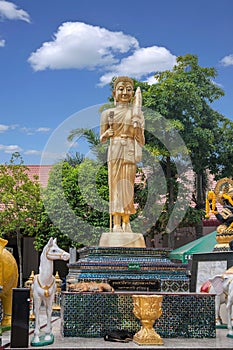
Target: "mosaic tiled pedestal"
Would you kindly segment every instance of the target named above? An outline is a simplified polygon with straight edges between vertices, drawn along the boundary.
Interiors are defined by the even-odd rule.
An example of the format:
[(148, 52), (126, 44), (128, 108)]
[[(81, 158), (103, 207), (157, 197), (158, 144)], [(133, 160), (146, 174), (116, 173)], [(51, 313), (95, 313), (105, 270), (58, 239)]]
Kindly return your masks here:
[(67, 281), (101, 281), (110, 283), (117, 291), (147, 291), (170, 292), (189, 292), (189, 279), (186, 273), (187, 265), (174, 263), (168, 259), (168, 255), (169, 251), (161, 249), (145, 248), (116, 248), (90, 247), (78, 250), (79, 258), (77, 262), (69, 264), (69, 273), (67, 277)]
[[(140, 321), (133, 315), (133, 302), (132, 295), (137, 293), (121, 293), (117, 292), (113, 293), (86, 293), (62, 292), (62, 303), (61, 307), (62, 321), (62, 336), (67, 337), (103, 337), (105, 333), (117, 329), (126, 329), (135, 333), (139, 331), (140, 327)], [(163, 338), (172, 338), (176, 337), (193, 338), (212, 338), (216, 337), (215, 324), (215, 296), (210, 294), (180, 293), (155, 293), (163, 295), (162, 310), (163, 312), (161, 316), (155, 323), (154, 327), (159, 335)], [(144, 294), (153, 294), (145, 292)]]

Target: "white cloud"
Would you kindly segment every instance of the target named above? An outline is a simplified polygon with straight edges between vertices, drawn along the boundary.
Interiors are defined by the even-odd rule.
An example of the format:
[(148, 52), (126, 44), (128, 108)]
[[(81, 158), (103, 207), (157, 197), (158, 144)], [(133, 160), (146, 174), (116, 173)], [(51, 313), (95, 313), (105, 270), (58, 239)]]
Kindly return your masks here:
[(31, 128), (33, 127), (21, 127), (20, 129), (22, 132), (27, 134), (28, 135), (34, 135), (36, 133), (45, 133), (50, 131), (51, 129), (47, 127)]
[(9, 130), (9, 126), (7, 125), (0, 124), (0, 133), (2, 133), (8, 130)]
[(100, 85), (102, 86), (107, 84), (111, 81), (112, 77), (122, 75), (127, 75), (137, 79), (141, 78), (157, 71), (161, 71), (169, 69), (173, 67), (176, 62), (176, 56), (172, 55), (165, 47), (151, 46), (153, 47), (141, 48), (137, 49), (132, 55), (122, 59), (120, 63), (114, 67), (111, 71), (103, 75), (100, 79)]
[(131, 49), (138, 48), (138, 41), (133, 37), (120, 32), (112, 32), (104, 28), (97, 26), (90, 25), (80, 22), (64, 22), (58, 29), (57, 33), (54, 34), (54, 41), (46, 42), (36, 51), (31, 54), (28, 60), (35, 71), (44, 70), (48, 68), (53, 69), (68, 69), (72, 68), (81, 69), (95, 69), (93, 68), (108, 66), (120, 61), (116, 58), (116, 54), (122, 54), (127, 52)]
[(211, 79), (212, 84), (216, 85), (217, 87), (224, 88), (224, 85), (220, 83), (218, 83), (215, 81)]
[(37, 150), (28, 150), (23, 153), (26, 155), (41, 155), (42, 152)]
[(20, 146), (16, 145), (1, 145), (0, 143), (0, 151), (3, 151), (4, 153), (8, 153), (21, 152), (22, 150), (22, 148)]
[(158, 82), (158, 81), (154, 76), (154, 75), (147, 77), (145, 81), (146, 82), (150, 85), (155, 84), (159, 83)]
[(0, 124), (0, 133), (1, 133), (5, 132), (9, 130), (13, 130), (17, 128), (17, 125), (16, 124), (10, 125)]
[(45, 133), (50, 131), (51, 129), (47, 127), (40, 127), (36, 129), (36, 132)]
[(29, 14), (25, 11), (21, 9), (18, 9), (16, 5), (14, 3), (3, 0), (0, 0), (0, 17), (4, 19), (17, 20), (22, 20), (27, 22), (30, 23), (30, 18)]
[(124, 34), (123, 32), (113, 32), (101, 27), (91, 25), (80, 22), (64, 22), (58, 29), (54, 36), (53, 41), (43, 43), (43, 45), (30, 55), (28, 61), (36, 72), (47, 69), (99, 69), (102, 73), (99, 84), (101, 86), (108, 84), (111, 80), (113, 76), (127, 75), (137, 79), (146, 79), (155, 72), (171, 69), (176, 62), (176, 56), (164, 47), (154, 46), (144, 48), (140, 48), (137, 39), (132, 36)]
[(24, 133), (26, 133), (28, 135), (34, 135), (33, 128), (27, 127), (21, 127), (20, 130), (21, 131)]
[(229, 66), (233, 65), (233, 54), (229, 54), (231, 55), (226, 56), (220, 60), (220, 64), (222, 64), (224, 66)]
[(4, 47), (5, 45), (5, 40), (1, 39), (3, 40), (0, 40), (0, 47)]

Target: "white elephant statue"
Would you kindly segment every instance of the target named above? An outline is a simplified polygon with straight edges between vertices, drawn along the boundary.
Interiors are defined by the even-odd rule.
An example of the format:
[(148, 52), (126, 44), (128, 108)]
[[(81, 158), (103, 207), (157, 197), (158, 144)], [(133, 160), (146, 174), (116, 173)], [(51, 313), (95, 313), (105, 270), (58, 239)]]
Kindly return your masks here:
[(208, 280), (202, 284), (200, 288), (200, 292), (208, 293), (212, 294), (216, 294), (215, 299), (215, 316), (216, 316), (215, 320), (216, 328), (222, 328), (223, 324), (222, 319), (220, 312), (220, 309), (222, 304), (226, 304), (227, 300), (227, 296), (224, 292), (219, 295), (215, 293), (217, 293), (215, 289), (210, 280)]
[(214, 277), (209, 279), (212, 285), (214, 290), (216, 293), (216, 316), (219, 317), (220, 304), (224, 302), (226, 303), (227, 317), (227, 324), (228, 332), (227, 336), (233, 338), (232, 321), (232, 317), (233, 295), (233, 274), (223, 274), (221, 275), (217, 275)]

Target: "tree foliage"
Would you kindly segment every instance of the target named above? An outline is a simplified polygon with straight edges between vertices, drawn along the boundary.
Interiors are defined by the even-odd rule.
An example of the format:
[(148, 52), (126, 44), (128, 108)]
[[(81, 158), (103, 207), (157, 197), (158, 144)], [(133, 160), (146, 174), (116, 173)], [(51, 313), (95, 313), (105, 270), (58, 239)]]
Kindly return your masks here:
[[(230, 153), (232, 156), (232, 143), (228, 144), (232, 134), (232, 123), (226, 118), (212, 108), (211, 103), (223, 96), (224, 92), (218, 85), (214, 83), (217, 73), (214, 68), (204, 68), (199, 66), (197, 56), (193, 55), (185, 55), (177, 58), (177, 63), (171, 71), (158, 72), (155, 76), (158, 82), (148, 87), (143, 96), (144, 105), (153, 109), (160, 113), (167, 119), (178, 122), (180, 133), (189, 151), (195, 173), (199, 174), (208, 169), (216, 173), (216, 169), (220, 175), (224, 160), (223, 154), (231, 149)], [(229, 145), (227, 150), (225, 145)]]
[(37, 223), (41, 208), (40, 187), (36, 177), (32, 181), (29, 177), (29, 169), (23, 164), (23, 160), (19, 153), (14, 153), (11, 158), (9, 164), (0, 165), (0, 201), (1, 205), (0, 216), (0, 236), (7, 238), (12, 236), (16, 236), (18, 249), (19, 263), (20, 286), (22, 286), (22, 267), (21, 244), (21, 239), (22, 235), (28, 235), (33, 236), (37, 231)]
[[(192, 198), (194, 199), (198, 210), (204, 208), (205, 192), (208, 186), (206, 174), (207, 170), (215, 174), (216, 178), (232, 175), (232, 164), (233, 146), (231, 140), (233, 136), (233, 123), (212, 108), (211, 104), (224, 95), (224, 91), (218, 85), (214, 83), (217, 73), (214, 68), (204, 68), (199, 66), (197, 56), (188, 54), (177, 58), (177, 63), (171, 71), (157, 72), (155, 76), (157, 83), (149, 86), (147, 83), (137, 83), (141, 86), (144, 106), (155, 111), (167, 119), (170, 126), (178, 130), (188, 150), (192, 162), (192, 166), (196, 176), (195, 182), (196, 186), (196, 195)], [(172, 210), (176, 200), (175, 191), (177, 173), (174, 165), (174, 161), (163, 145), (150, 135), (150, 131), (158, 125), (159, 115), (155, 118), (152, 113), (145, 116), (149, 131), (146, 135), (146, 147), (155, 153), (159, 153), (161, 160), (165, 166), (164, 168), (168, 181), (168, 190), (169, 194), (167, 210)], [(189, 219), (192, 220), (192, 211)]]
[[(48, 185), (43, 195), (43, 201), (45, 206), (44, 221), (50, 236), (56, 236), (61, 246), (75, 246), (79, 247), (85, 245), (94, 245), (98, 244), (99, 239), (104, 227), (109, 227), (109, 219), (107, 210), (106, 199), (108, 197), (107, 178), (107, 174), (106, 167), (97, 165), (93, 160), (84, 160), (79, 164), (74, 164), (70, 165), (67, 161), (63, 161), (55, 165), (52, 170), (49, 178)], [(37, 248), (42, 247), (44, 243), (44, 239), (40, 234), (36, 239)]]

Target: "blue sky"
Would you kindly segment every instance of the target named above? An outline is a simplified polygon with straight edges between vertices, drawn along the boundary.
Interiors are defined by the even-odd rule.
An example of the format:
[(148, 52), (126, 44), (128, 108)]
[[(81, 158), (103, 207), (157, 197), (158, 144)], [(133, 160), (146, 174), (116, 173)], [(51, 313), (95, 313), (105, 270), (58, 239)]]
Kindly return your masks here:
[(201, 67), (216, 67), (218, 75), (215, 81), (225, 90), (225, 96), (215, 104), (214, 108), (233, 121), (233, 0), (153, 0), (135, 1), (129, 0), (124, 2), (99, 0), (50, 0), (44, 1), (34, 0), (0, 1), (0, 81), (1, 85), (0, 102), (0, 164), (9, 161), (12, 152), (19, 150), (26, 164), (54, 163), (54, 151), (59, 157), (65, 152), (73, 149), (80, 150), (81, 143), (69, 144), (66, 139), (70, 129), (78, 127), (97, 126), (99, 118), (98, 106), (106, 102), (110, 92), (108, 83), (113, 75), (128, 75), (144, 81), (152, 82), (154, 71), (172, 69), (177, 56), (188, 54), (197, 54)]

